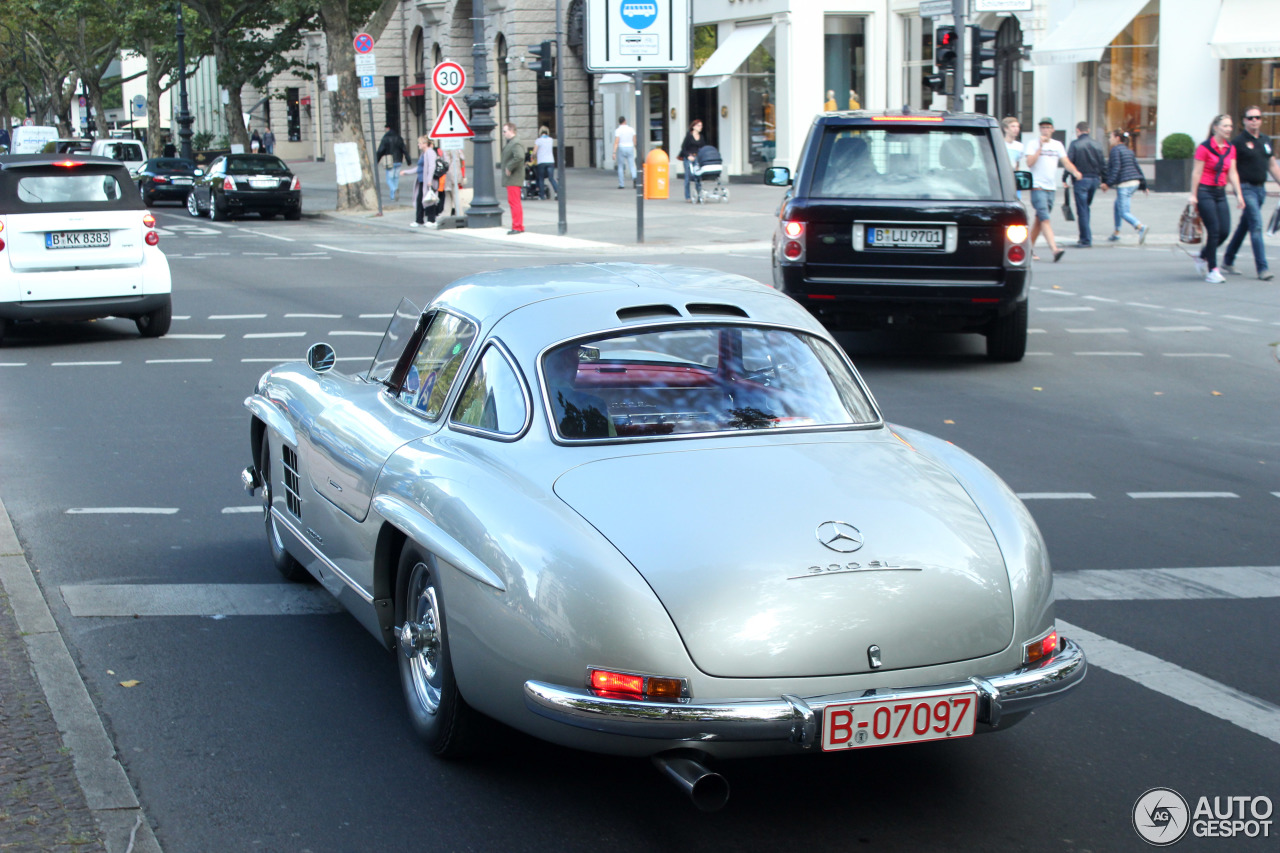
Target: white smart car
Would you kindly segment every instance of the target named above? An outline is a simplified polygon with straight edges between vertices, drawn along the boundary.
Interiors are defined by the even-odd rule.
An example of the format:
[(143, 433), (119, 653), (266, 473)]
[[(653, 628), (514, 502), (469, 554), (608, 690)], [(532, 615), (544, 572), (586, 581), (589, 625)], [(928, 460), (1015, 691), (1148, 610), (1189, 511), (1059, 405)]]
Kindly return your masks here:
[(0, 156), (0, 340), (12, 322), (34, 320), (87, 320), (114, 316), (133, 319), (143, 337), (158, 337), (168, 332), (172, 320), (171, 277), (167, 259), (157, 246), (159, 238), (154, 217), (147, 211), (125, 165), (117, 161), (93, 156), (40, 154)]

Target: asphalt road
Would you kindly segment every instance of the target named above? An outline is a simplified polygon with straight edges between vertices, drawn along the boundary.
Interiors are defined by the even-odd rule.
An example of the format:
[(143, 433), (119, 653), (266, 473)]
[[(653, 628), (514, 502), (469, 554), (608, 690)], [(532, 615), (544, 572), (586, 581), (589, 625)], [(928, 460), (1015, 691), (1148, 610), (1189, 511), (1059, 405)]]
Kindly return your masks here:
[[(979, 337), (858, 335), (842, 338), (891, 421), (939, 434), (986, 460), (1025, 499), (1047, 538), (1058, 578), (1060, 631), (1082, 639), (1093, 666), (1081, 690), (1006, 732), (958, 742), (721, 765), (734, 794), (720, 814), (700, 815), (645, 762), (575, 753), (495, 727), (486, 753), (465, 762), (436, 761), (415, 742), (402, 707), (395, 663), (354, 620), (315, 596), (308, 606), (254, 615), (215, 599), (197, 616), (142, 615), (157, 604), (141, 585), (275, 584), (256, 505), (239, 487), (238, 472), (250, 459), (243, 399), (271, 363), (300, 358), (311, 341), (328, 340), (349, 370), (372, 357), (389, 314), (403, 295), (424, 303), (445, 283), (474, 270), (596, 258), (328, 221), (208, 223), (176, 210), (157, 211), (176, 281), (174, 331), (162, 340), (141, 340), (125, 320), (13, 330), (0, 351), (0, 494), (142, 805), (165, 851), (556, 850), (1144, 850), (1131, 822), (1134, 803), (1149, 788), (1170, 787), (1187, 798), (1280, 795), (1280, 690), (1271, 645), (1280, 605), (1280, 466), (1275, 347), (1280, 337), (1280, 288), (1245, 277), (1214, 287), (1195, 278), (1189, 258), (1167, 249), (1074, 251), (1063, 264), (1037, 264), (1028, 358), (1016, 365), (988, 364)], [(722, 254), (646, 255), (645, 261), (690, 263), (768, 279), (767, 252), (756, 247)], [(1183, 838), (1179, 850), (1276, 850), (1280, 816), (1273, 816), (1269, 838)], [(102, 583), (134, 589), (139, 615), (100, 616)]]

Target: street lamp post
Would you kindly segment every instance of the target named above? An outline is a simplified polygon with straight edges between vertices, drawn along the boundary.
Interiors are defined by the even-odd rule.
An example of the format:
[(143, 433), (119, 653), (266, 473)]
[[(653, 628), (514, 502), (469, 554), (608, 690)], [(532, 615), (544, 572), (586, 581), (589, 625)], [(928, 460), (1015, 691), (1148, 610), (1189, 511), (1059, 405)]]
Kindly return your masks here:
[(464, 96), (471, 112), (471, 125), (475, 135), (473, 139), (474, 163), (474, 193), (472, 205), (466, 212), (467, 228), (500, 227), (502, 223), (502, 210), (495, 196), (493, 146), (492, 132), (496, 126), (491, 111), (497, 103), (497, 96), (490, 92), (488, 80), (484, 0), (473, 0), (473, 74), (475, 82), (472, 94)]
[(177, 56), (179, 76), (179, 108), (177, 119), (179, 125), (180, 155), (184, 160), (193, 160), (191, 141), (193, 134), (191, 127), (192, 121), (188, 106), (188, 98), (186, 85), (185, 32), (182, 15), (182, 5), (180, 1), (177, 5), (177, 23), (176, 27), (177, 45)]

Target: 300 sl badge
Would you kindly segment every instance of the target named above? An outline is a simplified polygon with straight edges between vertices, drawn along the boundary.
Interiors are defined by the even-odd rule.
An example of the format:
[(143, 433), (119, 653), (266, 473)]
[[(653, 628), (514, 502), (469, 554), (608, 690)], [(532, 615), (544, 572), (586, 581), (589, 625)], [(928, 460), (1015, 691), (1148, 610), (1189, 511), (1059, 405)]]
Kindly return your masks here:
[(787, 580), (843, 573), (885, 571), (922, 571), (921, 567), (909, 567), (893, 564), (887, 561), (873, 560), (864, 564), (854, 561), (843, 564), (831, 564), (824, 566), (815, 565), (810, 567), (802, 574), (789, 576)]

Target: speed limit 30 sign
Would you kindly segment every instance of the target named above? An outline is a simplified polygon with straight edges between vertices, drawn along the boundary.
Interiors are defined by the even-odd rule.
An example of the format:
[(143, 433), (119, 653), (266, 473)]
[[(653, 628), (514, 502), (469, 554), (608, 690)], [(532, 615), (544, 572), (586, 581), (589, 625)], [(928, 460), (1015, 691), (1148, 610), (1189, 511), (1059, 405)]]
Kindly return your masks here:
[(446, 61), (435, 66), (432, 75), (432, 84), (434, 89), (442, 95), (451, 96), (460, 93), (466, 85), (466, 74), (461, 65), (452, 61)]

